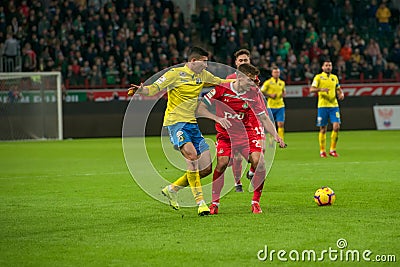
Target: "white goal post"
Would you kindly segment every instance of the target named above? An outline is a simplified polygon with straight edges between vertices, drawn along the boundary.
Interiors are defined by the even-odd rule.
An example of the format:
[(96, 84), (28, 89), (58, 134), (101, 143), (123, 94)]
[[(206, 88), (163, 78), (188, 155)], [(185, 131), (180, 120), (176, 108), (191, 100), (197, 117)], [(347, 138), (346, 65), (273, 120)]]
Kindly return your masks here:
[(61, 72), (13, 72), (11, 73), (0, 73), (0, 140), (52, 139), (63, 140), (63, 126), (62, 103), (63, 99), (62, 92)]

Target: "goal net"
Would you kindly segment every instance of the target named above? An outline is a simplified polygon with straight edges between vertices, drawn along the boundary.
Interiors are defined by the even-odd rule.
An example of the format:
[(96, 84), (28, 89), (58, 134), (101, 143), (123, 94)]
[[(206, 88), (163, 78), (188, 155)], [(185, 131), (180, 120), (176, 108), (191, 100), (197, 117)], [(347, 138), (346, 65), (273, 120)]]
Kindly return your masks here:
[(58, 72), (40, 72), (28, 73), (20, 72), (18, 73), (0, 73), (0, 140), (15, 140), (38, 139), (63, 139), (62, 108), (61, 74)]

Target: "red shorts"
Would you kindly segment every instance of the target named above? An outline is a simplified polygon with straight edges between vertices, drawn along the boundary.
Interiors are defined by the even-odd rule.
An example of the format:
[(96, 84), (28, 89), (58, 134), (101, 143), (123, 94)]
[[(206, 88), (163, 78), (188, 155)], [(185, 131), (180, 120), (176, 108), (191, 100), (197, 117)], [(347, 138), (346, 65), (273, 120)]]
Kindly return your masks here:
[(254, 152), (262, 152), (262, 145), (260, 141), (255, 138), (253, 139), (249, 139), (249, 143), (232, 143), (231, 140), (227, 139), (218, 139), (217, 142), (216, 147), (217, 153), (217, 157), (222, 156), (227, 156), (231, 158), (233, 158), (233, 157), (235, 153), (239, 153), (241, 154), (247, 159), (250, 154)]

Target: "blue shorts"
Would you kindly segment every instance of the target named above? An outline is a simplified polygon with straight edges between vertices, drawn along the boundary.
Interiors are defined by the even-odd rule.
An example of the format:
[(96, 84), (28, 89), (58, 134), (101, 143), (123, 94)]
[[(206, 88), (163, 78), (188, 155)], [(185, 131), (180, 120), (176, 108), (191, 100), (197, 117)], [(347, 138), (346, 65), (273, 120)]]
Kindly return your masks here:
[(328, 117), (331, 123), (341, 123), (339, 107), (321, 107), (323, 108), (318, 108), (318, 113), (317, 122), (316, 124), (318, 127), (327, 126), (328, 122)]
[(270, 108), (271, 111), (275, 122), (284, 122), (285, 120), (285, 107), (281, 107), (283, 108)]
[(173, 144), (175, 149), (179, 150), (184, 144), (189, 142), (193, 143), (198, 155), (209, 149), (209, 147), (201, 133), (198, 124), (192, 123), (181, 122), (168, 126), (167, 127), (169, 134), (171, 143)]

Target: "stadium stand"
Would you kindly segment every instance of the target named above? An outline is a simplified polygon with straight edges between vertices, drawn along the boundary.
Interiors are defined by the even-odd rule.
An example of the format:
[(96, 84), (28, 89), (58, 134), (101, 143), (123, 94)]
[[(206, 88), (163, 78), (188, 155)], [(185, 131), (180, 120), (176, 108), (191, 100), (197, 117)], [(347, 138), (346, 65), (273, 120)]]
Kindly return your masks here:
[(306, 84), (320, 69), (317, 63), (321, 57), (330, 57), (334, 63), (334, 70), (343, 83), (358, 82), (400, 82), (400, 45), (399, 6), (398, 1), (357, 0), (353, 1), (345, 0), (315, 1), (311, 0), (219, 0), (197, 1), (196, 14), (186, 15), (170, 0), (70, 0), (64, 1), (18, 0), (0, 2), (0, 72), (23, 71), (61, 71), (65, 88), (116, 88), (143, 81), (164, 68), (185, 61), (190, 46), (194, 44), (206, 46), (213, 52), (212, 59), (225, 64), (232, 64), (233, 52), (239, 48), (247, 48), (252, 51), (252, 62), (261, 69), (261, 80), (267, 79), (271, 66), (276, 65), (281, 69), (282, 77), (289, 84)]

